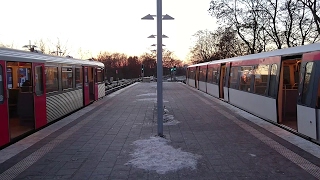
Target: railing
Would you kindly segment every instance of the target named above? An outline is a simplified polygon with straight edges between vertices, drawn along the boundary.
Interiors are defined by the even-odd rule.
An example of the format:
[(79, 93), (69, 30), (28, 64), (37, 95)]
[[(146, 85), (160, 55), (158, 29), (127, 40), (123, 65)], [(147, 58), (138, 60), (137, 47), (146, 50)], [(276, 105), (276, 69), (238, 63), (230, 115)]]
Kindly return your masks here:
[(136, 79), (125, 79), (117, 81), (110, 82), (106, 82), (105, 85), (105, 94), (107, 95), (118, 90), (123, 88), (136, 82), (140, 82), (142, 80), (138, 78)]

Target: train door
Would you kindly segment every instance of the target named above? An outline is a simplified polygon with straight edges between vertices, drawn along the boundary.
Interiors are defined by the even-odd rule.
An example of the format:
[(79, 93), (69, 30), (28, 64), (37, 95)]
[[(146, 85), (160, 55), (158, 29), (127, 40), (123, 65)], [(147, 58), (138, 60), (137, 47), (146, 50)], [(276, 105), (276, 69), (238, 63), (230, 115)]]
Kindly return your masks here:
[(320, 72), (316, 70), (320, 68), (320, 61), (313, 61), (316, 60), (320, 60), (320, 50), (319, 52), (309, 53), (304, 55), (302, 60), (301, 67), (299, 86), (299, 93), (297, 109), (297, 116), (298, 132), (303, 134), (314, 139), (319, 140), (320, 126), (319, 128), (320, 122), (319, 117), (320, 113), (319, 109), (320, 105)]
[(7, 83), (5, 88), (7, 89), (8, 109), (9, 115), (9, 121), (8, 123), (10, 138), (13, 139), (30, 131), (35, 129), (35, 125), (34, 102), (33, 87), (32, 89), (34, 83), (32, 73), (32, 64), (28, 62), (6, 62), (6, 67), (7, 71), (6, 73), (7, 79)]
[(199, 77), (200, 69), (199, 71), (200, 67), (198, 66), (197, 65), (195, 72), (195, 88), (198, 89), (199, 89)]
[(225, 64), (221, 64), (220, 68), (220, 72), (219, 79), (220, 79), (219, 82), (219, 98), (222, 98), (223, 100), (224, 96), (224, 86), (223, 82), (224, 84), (224, 80), (226, 73), (226, 64), (224, 63)]
[(98, 69), (96, 66), (94, 69), (94, 100), (98, 100)]
[(88, 73), (88, 67), (85, 67), (84, 65), (83, 70), (84, 77), (83, 80), (83, 96), (84, 106), (88, 105), (90, 102), (90, 95), (89, 88)]
[(95, 77), (94, 73), (95, 69), (94, 71), (94, 67), (88, 67), (88, 73), (89, 89), (89, 98), (90, 102), (93, 102), (95, 99), (95, 88), (94, 75)]
[(9, 116), (8, 111), (9, 113), (8, 106), (7, 95), (6, 82), (7, 80), (6, 73), (5, 69), (6, 65), (4, 61), (0, 61), (0, 112), (1, 116), (0, 121), (0, 147), (5, 144), (6, 144), (10, 141), (9, 132)]
[(230, 67), (231, 63), (227, 63), (224, 65), (225, 69), (225, 73), (223, 77), (220, 77), (224, 79), (220, 79), (222, 82), (221, 88), (223, 89), (223, 96), (224, 100), (228, 102), (229, 100), (229, 83)]
[(284, 124), (284, 125), (293, 129), (297, 130), (297, 106), (298, 90), (299, 76), (300, 64), (301, 56), (299, 57), (288, 57), (284, 59), (282, 59), (280, 77), (279, 83), (278, 100), (279, 112), (278, 110), (279, 116), (279, 123)]
[(34, 82), (33, 85), (33, 89), (34, 107), (34, 111), (35, 125), (36, 129), (37, 129), (45, 125), (46, 125), (47, 121), (46, 114), (46, 87), (46, 83), (44, 70), (45, 68), (43, 63), (32, 63), (33, 75)]

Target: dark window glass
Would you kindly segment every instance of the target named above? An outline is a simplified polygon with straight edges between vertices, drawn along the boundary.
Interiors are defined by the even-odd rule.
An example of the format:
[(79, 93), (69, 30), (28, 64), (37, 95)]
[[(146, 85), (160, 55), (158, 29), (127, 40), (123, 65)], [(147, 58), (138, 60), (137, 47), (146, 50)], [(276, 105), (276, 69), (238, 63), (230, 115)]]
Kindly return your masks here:
[(256, 94), (263, 95), (267, 95), (267, 86), (269, 73), (269, 69), (270, 65), (258, 65), (258, 66), (254, 71), (255, 76), (254, 93)]
[(46, 81), (46, 93), (58, 91), (59, 90), (58, 75), (58, 67), (45, 67)]
[(200, 69), (199, 77), (199, 81), (206, 82), (206, 69)]
[(216, 84), (218, 83), (219, 75), (219, 71), (218, 73), (219, 69), (220, 68), (214, 68), (212, 74), (213, 78), (211, 79), (213, 79), (213, 83)]
[(63, 91), (65, 89), (73, 88), (73, 74), (72, 67), (62, 67), (62, 87)]
[(252, 73), (254, 68), (252, 67), (254, 66), (241, 66), (240, 77), (240, 90), (248, 92), (250, 92), (251, 78)]
[(189, 79), (195, 79), (195, 74), (194, 70), (190, 69), (188, 75), (189, 75)]
[(42, 66), (36, 66), (35, 69), (35, 91), (36, 95), (42, 95), (43, 93), (43, 71)]
[(99, 83), (104, 81), (103, 77), (104, 77), (103, 73), (103, 69), (99, 68), (97, 70), (97, 82)]
[(8, 89), (12, 89), (13, 88), (13, 84), (16, 82), (13, 82), (13, 71), (11, 67), (7, 67), (7, 85)]
[(319, 78), (318, 85), (317, 98), (316, 104), (316, 108), (319, 109), (320, 109), (320, 80)]
[(276, 98), (277, 94), (276, 79), (277, 81), (277, 64), (272, 64), (271, 67), (270, 75), (269, 88), (269, 96)]
[(3, 104), (4, 100), (4, 82), (3, 77), (4, 79), (3, 75), (3, 72), (1, 64), (0, 66), (0, 104)]
[(75, 68), (75, 74), (76, 88), (82, 88), (83, 77), (82, 68), (77, 68), (79, 67)]
[(230, 81), (230, 83), (229, 87), (235, 89), (239, 89), (238, 82), (238, 67), (231, 67), (230, 78), (229, 83)]
[(302, 100), (302, 104), (307, 104), (308, 99), (310, 99), (312, 95), (312, 83), (310, 83), (311, 77), (312, 76), (313, 62), (308, 62), (305, 67), (305, 72), (303, 85)]
[(215, 68), (210, 67), (212, 68), (208, 68), (207, 78), (207, 82), (209, 83), (213, 83), (213, 69)]

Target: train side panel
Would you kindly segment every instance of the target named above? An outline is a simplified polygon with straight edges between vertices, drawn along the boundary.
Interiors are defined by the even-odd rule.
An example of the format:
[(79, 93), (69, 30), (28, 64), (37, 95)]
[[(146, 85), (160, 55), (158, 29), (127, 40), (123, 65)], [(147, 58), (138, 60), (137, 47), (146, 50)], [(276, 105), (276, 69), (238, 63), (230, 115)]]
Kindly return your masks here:
[(193, 79), (188, 79), (188, 85), (195, 88), (195, 80)]
[(84, 106), (83, 101), (83, 92), (82, 88), (77, 90), (71, 91), (60, 94), (53, 95), (49, 96), (46, 97), (47, 109), (47, 121), (48, 123), (68, 114)]
[(270, 120), (274, 122), (277, 122), (277, 118), (276, 99), (271, 98), (254, 94), (241, 91), (233, 89), (229, 89), (229, 100), (230, 104), (232, 104), (240, 108), (258, 116), (262, 118)]
[(199, 81), (199, 90), (202, 90), (200, 91), (206, 92), (206, 84), (208, 83), (201, 81)]
[(320, 111), (319, 106), (320, 108), (320, 70), (319, 72), (320, 64), (320, 51), (314, 51), (316, 52), (307, 53), (303, 55), (301, 66), (299, 87), (299, 91), (297, 108), (297, 118), (298, 132), (319, 141), (320, 139), (320, 120), (319, 116)]
[(102, 83), (98, 85), (98, 98), (101, 98), (105, 96), (105, 83)]
[(298, 119), (298, 132), (303, 134), (314, 139), (317, 139), (317, 135), (316, 118), (316, 114), (315, 109), (304, 106), (298, 105), (297, 107), (298, 115), (297, 113)]
[(215, 97), (219, 98), (219, 86), (216, 84), (207, 83), (207, 93)]
[(229, 102), (229, 88), (227, 87), (223, 87), (224, 93), (224, 100), (227, 102)]

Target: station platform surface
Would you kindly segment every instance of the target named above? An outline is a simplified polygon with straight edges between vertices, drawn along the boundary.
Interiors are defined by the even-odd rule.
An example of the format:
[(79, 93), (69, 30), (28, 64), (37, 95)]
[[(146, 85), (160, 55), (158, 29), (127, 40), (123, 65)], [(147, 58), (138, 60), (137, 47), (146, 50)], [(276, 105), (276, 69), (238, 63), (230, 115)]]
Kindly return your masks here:
[(320, 150), (319, 146), (285, 130), (251, 115), (215, 98), (181, 83), (169, 82), (163, 82), (164, 122), (163, 131), (165, 138), (157, 137), (156, 83), (136, 83), (109, 95), (98, 101), (0, 151), (0, 179), (131, 179), (176, 179), (180, 180), (193, 179), (306, 179), (320, 179)]

